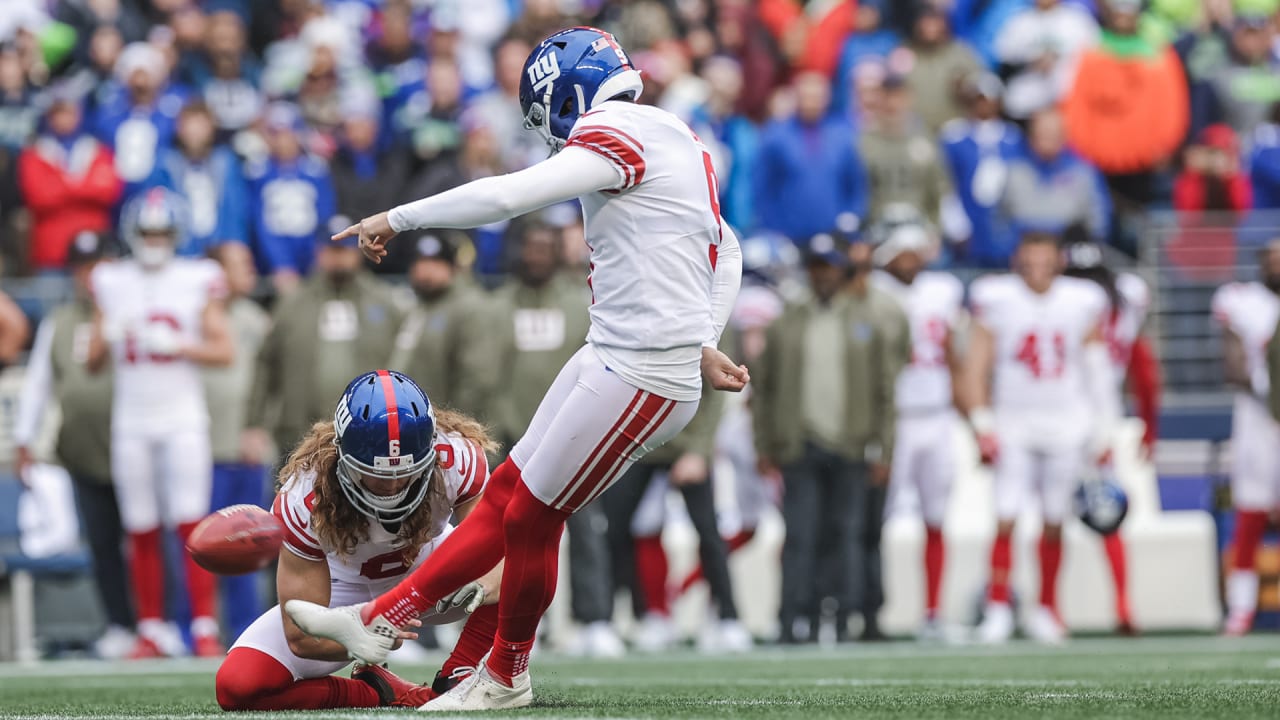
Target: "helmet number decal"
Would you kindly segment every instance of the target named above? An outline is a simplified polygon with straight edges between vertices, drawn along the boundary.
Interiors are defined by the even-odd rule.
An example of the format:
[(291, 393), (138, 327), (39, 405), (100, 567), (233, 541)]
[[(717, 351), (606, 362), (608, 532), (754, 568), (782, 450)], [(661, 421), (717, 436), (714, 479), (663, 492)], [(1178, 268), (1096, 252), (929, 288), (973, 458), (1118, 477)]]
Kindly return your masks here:
[(559, 62), (555, 51), (551, 50), (529, 66), (528, 71), (530, 82), (535, 92), (539, 92), (548, 87), (560, 76)]
[(400, 439), (391, 439), (389, 442), (389, 457), (400, 457)]

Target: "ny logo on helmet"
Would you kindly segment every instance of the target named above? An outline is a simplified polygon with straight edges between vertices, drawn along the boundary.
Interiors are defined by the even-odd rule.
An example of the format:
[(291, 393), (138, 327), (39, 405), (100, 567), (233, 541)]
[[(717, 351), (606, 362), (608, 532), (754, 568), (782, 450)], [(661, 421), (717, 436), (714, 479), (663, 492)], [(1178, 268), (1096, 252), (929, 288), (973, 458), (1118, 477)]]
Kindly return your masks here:
[(352, 416), (348, 404), (349, 397), (344, 397), (337, 407), (335, 411), (334, 423), (336, 432), (339, 437), (343, 435), (352, 421)]
[(538, 91), (554, 82), (560, 75), (559, 63), (555, 51), (551, 50), (541, 57), (528, 68), (529, 79), (534, 90)]

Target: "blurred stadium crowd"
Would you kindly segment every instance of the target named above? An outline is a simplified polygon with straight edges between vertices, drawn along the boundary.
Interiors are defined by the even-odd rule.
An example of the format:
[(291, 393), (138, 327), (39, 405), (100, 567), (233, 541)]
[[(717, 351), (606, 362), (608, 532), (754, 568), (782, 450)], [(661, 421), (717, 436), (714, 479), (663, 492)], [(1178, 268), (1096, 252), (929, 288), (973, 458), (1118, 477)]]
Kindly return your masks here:
[[(87, 268), (124, 250), (113, 238), (125, 202), (155, 185), (169, 187), (187, 199), (187, 230), (179, 254), (215, 257), (227, 272), (236, 361), (207, 377), (216, 470), (214, 505), (268, 501), (268, 469), (318, 419), (325, 418), (350, 377), (384, 365), (416, 377), (434, 400), (484, 418), (506, 448), (520, 435), (553, 374), (579, 346), (586, 330), (586, 251), (578, 208), (564, 205), (477, 231), (427, 231), (402, 240), (382, 265), (366, 265), (355, 248), (328, 243), (330, 232), (366, 215), (482, 177), (523, 168), (546, 154), (540, 140), (522, 130), (517, 91), (523, 62), (534, 43), (560, 28), (585, 22), (612, 31), (645, 75), (645, 101), (685, 118), (710, 147), (719, 174), (722, 216), (741, 231), (748, 272), (801, 298), (800, 258), (842, 269), (870, 267), (869, 232), (903, 211), (921, 220), (939, 247), (935, 268), (1006, 268), (1018, 238), (1031, 231), (1102, 243), (1133, 255), (1144, 215), (1155, 208), (1235, 213), (1280, 206), (1280, 41), (1275, 0), (845, 0), (618, 0), (9, 0), (0, 14), (0, 254), (4, 276), (62, 282), (72, 303), (55, 312), (38, 297), (14, 297), (29, 322), (88, 322)], [(700, 557), (723, 623), (707, 647), (735, 650), (750, 644), (737, 619), (724, 554), (751, 540), (753, 518), (744, 517), (721, 538), (707, 476), (718, 436), (751, 419), (739, 408), (721, 418), (718, 409), (632, 473), (596, 508), (570, 520), (573, 609), (591, 653), (622, 651), (610, 624), (614, 585), (633, 584), (642, 643), (670, 644), (668, 579), (657, 525), (635, 516), (656, 469), (681, 489), (703, 543)], [(85, 378), (65, 423), (59, 457), (76, 480), (84, 528), (96, 549), (120, 545), (107, 472), (109, 380)], [(787, 640), (794, 616), (809, 613), (816, 593), (837, 595), (840, 638), (848, 615), (864, 614), (863, 635), (878, 638), (878, 516), (841, 529), (861, 577), (845, 589), (783, 587)], [(95, 560), (112, 633), (124, 639), (133, 623), (122, 557), (102, 551)], [(265, 601), (249, 581), (223, 607), (227, 640), (258, 615)], [(0, 334), (1, 361), (15, 363), (24, 349), (16, 330)], [(33, 424), (17, 442), (19, 464), (33, 463)], [(70, 338), (53, 355), (78, 352)]]

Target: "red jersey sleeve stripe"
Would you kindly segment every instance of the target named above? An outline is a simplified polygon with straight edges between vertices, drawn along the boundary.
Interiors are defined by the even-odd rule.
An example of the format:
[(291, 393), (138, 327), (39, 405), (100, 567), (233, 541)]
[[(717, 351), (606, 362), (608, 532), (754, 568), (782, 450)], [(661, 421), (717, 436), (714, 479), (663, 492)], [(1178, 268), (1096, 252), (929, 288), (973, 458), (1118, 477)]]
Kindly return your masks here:
[(283, 518), (284, 524), (287, 530), (307, 546), (319, 552), (320, 548), (319, 542), (311, 536), (307, 529), (307, 525), (303, 523), (299, 520), (295, 510), (286, 502), (282, 503), (284, 509)]
[(467, 445), (473, 456), (472, 462), (470, 463), (463, 487), (458, 496), (457, 504), (469, 501), (480, 495), (484, 488), (488, 475), (487, 459), (480, 446), (468, 440)]
[(601, 125), (584, 125), (576, 127), (571, 135), (570, 140), (575, 136), (589, 131), (602, 132), (615, 135), (631, 144), (638, 152), (644, 152), (644, 146), (632, 136), (616, 127)]
[(636, 186), (642, 181), (645, 170), (645, 163), (642, 156), (632, 146), (615, 136), (604, 132), (588, 131), (569, 139), (567, 146), (578, 146), (596, 153), (613, 163), (623, 171), (625, 179), (623, 186), (629, 188)]
[(306, 559), (319, 560), (325, 557), (323, 551), (316, 545), (309, 543), (294, 530), (287, 513), (284, 509), (285, 504), (283, 496), (277, 496), (273, 504), (273, 514), (281, 521), (285, 531), (285, 547), (295, 554)]

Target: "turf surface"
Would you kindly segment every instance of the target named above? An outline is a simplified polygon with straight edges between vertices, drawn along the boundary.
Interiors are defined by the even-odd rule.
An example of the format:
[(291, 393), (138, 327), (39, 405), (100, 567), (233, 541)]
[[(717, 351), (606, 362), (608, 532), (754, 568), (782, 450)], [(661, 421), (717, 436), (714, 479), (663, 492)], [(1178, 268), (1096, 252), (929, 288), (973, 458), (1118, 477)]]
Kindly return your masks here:
[[(534, 658), (535, 707), (500, 717), (633, 718), (1152, 718), (1280, 718), (1280, 637), (1257, 636), (1241, 640), (1200, 637), (1076, 640), (1064, 648), (1053, 649), (1018, 643), (1002, 648), (928, 648), (902, 643), (823, 650), (785, 651), (765, 648), (748, 656), (720, 658), (681, 653), (613, 661), (585, 661), (549, 656)], [(150, 661), (122, 664), (67, 662), (32, 666), (0, 665), (0, 717), (72, 718), (194, 717), (220, 713), (213, 699), (213, 663), (198, 661)], [(385, 710), (252, 714), (253, 720), (281, 717), (333, 718), (394, 717)], [(434, 667), (395, 667), (408, 678), (427, 678)]]

